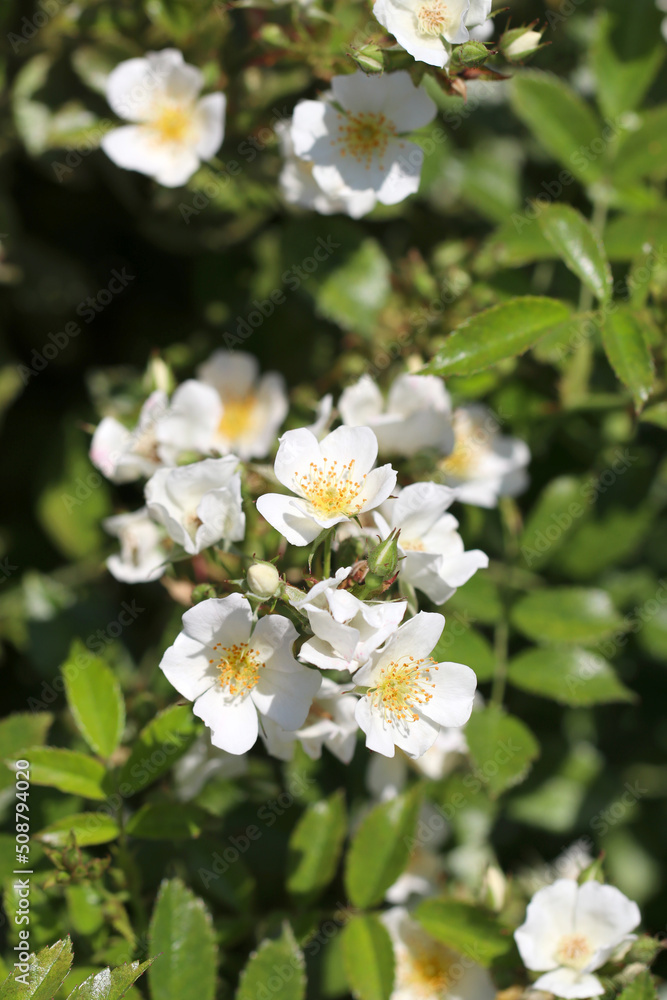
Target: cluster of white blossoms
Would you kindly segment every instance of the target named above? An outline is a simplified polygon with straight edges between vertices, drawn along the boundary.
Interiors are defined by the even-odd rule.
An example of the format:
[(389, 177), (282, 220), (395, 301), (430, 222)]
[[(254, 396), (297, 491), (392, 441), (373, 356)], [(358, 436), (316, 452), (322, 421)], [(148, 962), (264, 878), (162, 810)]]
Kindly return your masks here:
[[(453, 409), (443, 381), (435, 376), (398, 375), (386, 399), (367, 376), (343, 392), (336, 409), (330, 396), (319, 402), (315, 423), (277, 434), (289, 411), (283, 378), (271, 373), (262, 376), (252, 355), (217, 351), (169, 396), (159, 389), (148, 396), (133, 430), (108, 414), (93, 434), (90, 454), (95, 465), (116, 484), (146, 478), (142, 508), (106, 519), (105, 528), (120, 541), (120, 551), (106, 562), (114, 577), (127, 582), (154, 581), (178, 561), (218, 548), (247, 560), (246, 519), (250, 492), (256, 496), (257, 510), (287, 543), (321, 553), (319, 578), (310, 578), (309, 590), (287, 583), (272, 563), (252, 561), (244, 581), (227, 581), (242, 593), (207, 598), (185, 612), (182, 632), (161, 661), (165, 675), (209, 728), (214, 747), (241, 756), (261, 738), (272, 756), (289, 759), (297, 742), (313, 757), (326, 748), (345, 763), (352, 759), (361, 729), (368, 749), (392, 758), (398, 748), (410, 758), (419, 759), (452, 733), (465, 748), (461, 731), (472, 711), (477, 682), (473, 668), (436, 655), (446, 621), (440, 611), (418, 611), (417, 591), (438, 608), (489, 561), (482, 550), (466, 551), (450, 506), (468, 492), (467, 501), (492, 505), (500, 493), (518, 490), (529, 454), (522, 444), (502, 436), (489, 414)], [(456, 480), (457, 486), (429, 480), (397, 486), (398, 474), (410, 477), (410, 463), (417, 455), (430, 456), (435, 478)], [(332, 572), (330, 564), (352, 546), (357, 554)], [(398, 469), (377, 459), (382, 454), (403, 460)], [(270, 455), (278, 443), (273, 467), (254, 463)], [(278, 484), (282, 492), (261, 492), (266, 482)], [(328, 431), (339, 416), (343, 423)]]
[(470, 30), (484, 26), (491, 12), (492, 0), (375, 0), (373, 11), (377, 19), (396, 39), (401, 46), (417, 60), (443, 69), (451, 59), (451, 45), (467, 42), (471, 36)]

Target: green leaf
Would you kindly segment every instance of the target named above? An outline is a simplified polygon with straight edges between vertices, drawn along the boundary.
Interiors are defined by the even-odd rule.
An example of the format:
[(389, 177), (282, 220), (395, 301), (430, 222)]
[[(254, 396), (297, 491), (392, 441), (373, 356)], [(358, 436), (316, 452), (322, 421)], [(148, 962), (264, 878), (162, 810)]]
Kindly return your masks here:
[(120, 772), (119, 781), (119, 792), (125, 797), (136, 793), (160, 778), (185, 754), (196, 738), (198, 730), (197, 720), (193, 715), (191, 707), (187, 706), (171, 706), (159, 714), (146, 725), (135, 742), (130, 755)]
[(342, 943), (345, 971), (353, 996), (359, 1000), (389, 1000), (392, 993), (394, 981), (394, 956), (392, 943), (388, 931), (379, 919), (373, 914), (352, 917), (342, 932)]
[(452, 616), (463, 627), (478, 623), (486, 625), (492, 625), (500, 621), (504, 614), (503, 605), (500, 598), (497, 585), (490, 580), (486, 574), (476, 573), (466, 584), (458, 588), (456, 592), (441, 609), (448, 621), (452, 624)]
[(545, 488), (532, 508), (520, 537), (520, 548), (523, 559), (528, 568), (535, 570), (547, 564), (567, 539), (570, 531), (590, 510), (590, 497), (585, 491), (585, 484), (572, 476), (561, 476), (551, 481)]
[(474, 955), (475, 961), (487, 967), (496, 958), (506, 953), (512, 945), (512, 937), (509, 931), (501, 926), (495, 916), (474, 906), (462, 902), (446, 900), (426, 899), (417, 907), (414, 916), (432, 937), (464, 955)]
[(474, 777), (482, 787), (487, 787), (491, 796), (495, 797), (508, 788), (520, 783), (527, 775), (534, 761), (539, 754), (539, 745), (530, 730), (518, 719), (505, 713), (500, 707), (492, 704), (480, 710), (474, 711), (466, 727), (466, 738), (475, 768)]
[(101, 800), (106, 797), (103, 785), (107, 770), (100, 762), (84, 754), (66, 749), (47, 747), (33, 747), (22, 751), (20, 755), (29, 761), (31, 780), (34, 784), (57, 788), (61, 791), (91, 799)]
[(649, 178), (655, 181), (664, 180), (667, 176), (667, 104), (663, 104), (642, 114), (639, 127), (626, 135), (619, 149), (614, 168), (614, 178), (617, 183), (624, 184), (645, 178)]
[(69, 838), (70, 832), (74, 832), (77, 844), (81, 846), (91, 846), (106, 843), (115, 839), (120, 835), (120, 829), (117, 822), (102, 812), (97, 813), (89, 812), (65, 816), (40, 831), (37, 838), (49, 846), (58, 848), (65, 846)]
[(539, 261), (552, 259), (556, 256), (554, 249), (544, 236), (535, 218), (530, 218), (524, 214), (515, 213), (504, 223), (484, 243), (475, 261), (475, 271), (483, 275), (491, 273), (499, 269), (520, 267)]
[(92, 656), (80, 640), (75, 640), (68, 659), (62, 667), (67, 700), (78, 729), (92, 750), (104, 758), (109, 758), (120, 742), (123, 731), (125, 719), (124, 701), (118, 681), (113, 672), (102, 659)]
[(151, 959), (142, 963), (138, 961), (120, 966), (112, 970), (107, 968), (89, 977), (69, 994), (68, 1000), (121, 1000), (131, 985), (151, 966), (155, 959)]
[(53, 715), (45, 712), (34, 713), (26, 712), (12, 714), (0, 722), (0, 789), (13, 785), (16, 779), (13, 771), (1, 762), (7, 760), (13, 761), (20, 759), (19, 751), (27, 745), (32, 746), (38, 746), (44, 743), (48, 731), (53, 721)]
[(648, 971), (642, 971), (630, 985), (625, 988), (618, 998), (618, 1000), (657, 1000), (658, 994), (652, 977)]
[(639, 321), (629, 310), (619, 309), (606, 317), (602, 330), (603, 343), (607, 357), (620, 381), (632, 392), (636, 412), (640, 412), (650, 396), (654, 384), (655, 374), (653, 359)]
[(599, 656), (578, 646), (534, 648), (519, 655), (510, 662), (508, 669), (508, 678), (513, 685), (537, 695), (552, 699), (562, 704), (574, 706), (586, 706), (614, 702), (635, 700), (634, 694), (621, 682), (608, 662)]
[(512, 609), (511, 620), (515, 627), (528, 638), (540, 643), (553, 643), (592, 644), (618, 630), (623, 630), (624, 623), (615, 610), (610, 597), (605, 591), (594, 589), (561, 587), (535, 591), (522, 598)]
[(257, 1000), (270, 994), (271, 1000), (304, 1000), (306, 991), (305, 963), (290, 926), (285, 924), (281, 938), (274, 940), (265, 940), (251, 956), (241, 975), (239, 984), (234, 1000)]
[(473, 669), (479, 682), (484, 682), (492, 679), (495, 667), (495, 656), (492, 648), (485, 636), (471, 627), (463, 624), (454, 616), (446, 617), (446, 625), (440, 640), (431, 655), (437, 662), (454, 662), (466, 664)]
[(178, 879), (162, 881), (151, 919), (149, 931), (149, 953), (157, 956), (148, 973), (152, 1000), (213, 1000), (215, 994), (217, 955), (214, 931), (209, 913), (202, 900), (197, 897)]
[(17, 981), (17, 977), (22, 975), (21, 969), (15, 967), (9, 977), (0, 987), (0, 1000), (51, 1000), (67, 976), (73, 959), (71, 941), (69, 936), (49, 947), (43, 949), (36, 955), (30, 955), (28, 974), (29, 985)]
[(334, 877), (347, 830), (345, 799), (344, 793), (340, 790), (325, 800), (311, 804), (305, 811), (290, 836), (287, 887), (293, 895), (310, 896), (323, 890)]
[(316, 307), (318, 314), (336, 323), (345, 330), (353, 329), (369, 337), (374, 331), (380, 309), (385, 305), (391, 289), (390, 280), (390, 264), (380, 244), (371, 237), (362, 240), (345, 261), (324, 279), (315, 293)]
[(597, 99), (604, 114), (613, 120), (627, 111), (638, 109), (664, 61), (665, 48), (661, 33), (661, 21), (664, 16), (657, 8), (654, 0), (633, 0), (633, 17), (628, 17), (627, 0), (608, 0), (609, 10), (599, 10), (595, 19), (597, 31), (591, 54), (597, 89)]
[(346, 859), (345, 884), (350, 899), (356, 906), (364, 908), (373, 906), (381, 902), (387, 889), (397, 880), (408, 862), (412, 847), (411, 843), (421, 801), (418, 788), (377, 806), (364, 818), (353, 839)]
[(442, 350), (422, 371), (443, 376), (473, 374), (507, 359), (524, 353), (552, 328), (566, 321), (571, 311), (565, 303), (554, 299), (535, 297), (521, 297), (495, 306), (468, 319), (449, 335)]
[(558, 255), (570, 270), (590, 289), (600, 302), (609, 302), (613, 292), (613, 278), (602, 242), (582, 214), (570, 206), (562, 204), (553, 204), (542, 207), (538, 220), (541, 230)]
[(636, 259), (645, 253), (645, 246), (660, 247), (667, 239), (667, 211), (662, 207), (649, 213), (621, 214), (611, 220), (605, 230), (604, 240), (609, 260), (623, 262)]
[(587, 185), (599, 179), (604, 174), (604, 163), (601, 155), (596, 153), (602, 133), (602, 126), (596, 115), (574, 90), (561, 80), (548, 74), (530, 71), (517, 74), (512, 83), (512, 105), (517, 115), (532, 132), (546, 150), (570, 171), (572, 175)]
[(126, 832), (133, 837), (144, 839), (171, 840), (195, 838), (199, 836), (209, 816), (203, 809), (191, 804), (180, 804), (176, 809), (172, 802), (145, 803), (126, 823)]

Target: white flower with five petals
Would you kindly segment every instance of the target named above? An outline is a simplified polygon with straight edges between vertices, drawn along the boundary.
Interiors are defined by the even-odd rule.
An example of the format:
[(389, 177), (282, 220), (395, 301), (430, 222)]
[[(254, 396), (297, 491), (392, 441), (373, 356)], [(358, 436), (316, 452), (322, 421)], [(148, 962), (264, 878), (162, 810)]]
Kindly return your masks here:
[(257, 508), (269, 523), (284, 535), (288, 542), (295, 545), (308, 545), (324, 530), (377, 507), (389, 497), (396, 483), (396, 472), (388, 465), (373, 469), (377, 454), (377, 439), (369, 428), (339, 427), (319, 442), (314, 434), (304, 428), (288, 431), (281, 438), (274, 468), (277, 479), (297, 496), (291, 497), (279, 494), (265, 494), (258, 499)]
[(160, 667), (170, 682), (182, 696), (194, 702), (193, 711), (211, 730), (211, 740), (214, 746), (233, 754), (243, 754), (255, 744), (259, 730), (258, 715), (269, 718), (287, 730), (295, 730), (303, 725), (321, 682), (320, 674), (300, 664), (291, 653), (297, 633), (291, 622), (283, 616), (271, 615), (261, 618), (254, 627), (251, 605), (243, 595), (233, 594), (225, 598), (205, 600), (183, 614), (183, 630), (162, 657)]
[(528, 905), (525, 922), (514, 934), (522, 960), (528, 969), (544, 973), (534, 984), (536, 989), (546, 991), (566, 1000), (578, 1000), (601, 995), (606, 991), (599, 979), (593, 973), (609, 960), (618, 947), (632, 939), (631, 932), (640, 924), (641, 916), (638, 906), (614, 887), (589, 880), (582, 885), (571, 879), (560, 879), (536, 893)]
[(322, 677), (322, 684), (314, 699), (305, 722), (300, 729), (290, 732), (268, 719), (263, 720), (263, 740), (269, 754), (283, 760), (292, 760), (296, 742), (300, 742), (307, 755), (312, 759), (320, 759), (324, 746), (343, 763), (348, 764), (352, 759), (356, 746), (359, 728), (355, 718), (357, 698), (349, 693), (349, 688)]
[(121, 548), (120, 554), (111, 555), (106, 563), (110, 573), (118, 580), (129, 583), (149, 582), (157, 579), (163, 575), (167, 562), (166, 553), (162, 544), (164, 535), (162, 530), (149, 516), (145, 507), (136, 511), (107, 518), (102, 522), (105, 530), (120, 540)]
[(260, 377), (258, 363), (255, 357), (249, 353), (218, 350), (197, 369), (198, 380), (217, 392), (219, 406), (211, 415), (213, 426), (211, 448), (223, 455), (232, 452), (245, 460), (255, 457), (263, 457), (272, 449), (279, 428), (288, 412), (288, 401), (283, 378), (278, 373), (270, 372)]
[(449, 62), (450, 52), (448, 45), (466, 42), (470, 37), (469, 29), (485, 22), (491, 10), (492, 0), (376, 0), (373, 11), (376, 18), (396, 39), (398, 43), (418, 61), (442, 68)]
[(414, 86), (408, 73), (401, 71), (389, 74), (368, 76), (360, 71), (350, 75), (333, 77), (331, 94), (319, 101), (305, 100), (296, 105), (290, 135), (296, 156), (312, 164), (312, 176), (321, 190), (334, 198), (365, 194), (386, 205), (397, 204), (418, 190), (423, 159), (423, 149), (405, 138), (405, 134), (430, 123), (436, 114), (436, 105), (423, 90)]
[(153, 519), (164, 525), (170, 537), (189, 554), (195, 554), (221, 540), (241, 541), (245, 533), (245, 515), (242, 509), (241, 483), (236, 456), (231, 455), (218, 459), (208, 459), (185, 466), (158, 470), (146, 484), (145, 495), (148, 512)]
[(397, 630), (381, 649), (372, 654), (370, 661), (355, 674), (356, 685), (367, 689), (357, 704), (356, 718), (366, 737), (366, 747), (388, 757), (393, 757), (397, 746), (412, 758), (420, 757), (434, 744), (442, 727), (462, 727), (468, 720), (472, 711), (477, 679), (470, 667), (454, 662), (436, 662), (430, 656), (442, 633), (445, 621), (441, 614), (421, 612), (401, 626)]
[(452, 449), (454, 440), (452, 427), (450, 398), (441, 379), (436, 376), (406, 374), (397, 377), (390, 388), (386, 403), (376, 383), (367, 375), (342, 392), (338, 406), (343, 423), (348, 426), (369, 426), (376, 433), (380, 453), (409, 457), (424, 449), (434, 448), (443, 453)]
[(109, 75), (106, 86), (107, 102), (118, 116), (132, 123), (106, 132), (100, 145), (110, 159), (120, 167), (150, 175), (165, 187), (177, 187), (186, 183), (199, 167), (201, 161), (209, 159), (216, 153), (223, 139), (226, 99), (221, 92), (198, 98), (204, 82), (200, 69), (184, 63), (182, 54), (173, 48), (157, 52), (148, 52), (144, 58), (133, 58), (120, 63)]
[(530, 460), (530, 449), (522, 440), (499, 434), (499, 423), (490, 410), (478, 403), (456, 409), (453, 416), (454, 440), (454, 450), (437, 464), (447, 484), (455, 488), (458, 501), (488, 508), (496, 507), (500, 495), (515, 496), (527, 488), (528, 478), (526, 467)]
[(459, 521), (446, 510), (457, 497), (456, 490), (428, 481), (410, 485), (401, 490), (397, 498), (387, 500), (373, 516), (383, 538), (387, 538), (393, 529), (400, 529), (397, 548), (403, 557), (399, 563), (399, 577), (425, 594), (434, 604), (442, 604), (447, 600), (480, 569), (488, 567), (488, 556), (479, 549), (465, 551), (463, 541), (457, 530)]

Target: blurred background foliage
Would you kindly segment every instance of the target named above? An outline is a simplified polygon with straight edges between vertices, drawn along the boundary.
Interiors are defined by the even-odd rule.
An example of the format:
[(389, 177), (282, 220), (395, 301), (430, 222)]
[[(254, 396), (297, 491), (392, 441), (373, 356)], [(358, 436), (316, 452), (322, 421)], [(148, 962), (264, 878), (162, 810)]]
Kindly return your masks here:
[[(145, 364), (159, 352), (183, 379), (275, 288), (287, 289), (286, 300), (241, 347), (286, 376), (304, 423), (317, 399), (370, 369), (381, 382), (412, 358), (435, 354), (447, 332), (471, 314), (515, 295), (546, 294), (581, 303), (577, 279), (545, 249), (536, 228), (512, 224), (559, 175), (557, 125), (542, 136), (507, 81), (469, 81), (467, 101), (438, 91), (447, 140), (428, 144), (420, 196), (358, 222), (290, 211), (281, 204), (276, 182), (281, 162), (274, 124), (351, 62), (350, 41), (374, 29), (368, 4), (325, 3), (326, 17), (304, 20), (288, 6), (246, 6), (207, 0), (52, 0), (36, 5), (6, 1), (2, 6), (3, 125), (0, 140), (1, 311), (0, 386), (5, 483), (0, 548), (1, 679), (5, 711), (26, 711), (29, 698), (40, 699), (67, 656), (72, 636), (100, 639), (127, 696), (129, 741), (174, 695), (156, 668), (160, 655), (178, 627), (179, 609), (160, 584), (121, 587), (101, 563), (113, 546), (100, 527), (102, 516), (139, 505), (133, 485), (112, 490), (87, 461), (90, 428), (112, 404), (130, 415), (151, 386)], [(585, 349), (559, 355), (558, 330), (528, 356), (447, 384), (457, 398), (484, 400), (532, 450), (531, 487), (524, 496), (494, 512), (459, 511), (466, 545), (490, 552), (493, 567), (456, 593), (445, 614), (475, 619), (472, 654), (493, 659), (491, 643), (510, 605), (548, 584), (604, 591), (610, 600), (606, 625), (583, 642), (609, 656), (627, 689), (613, 705), (573, 706), (542, 696), (510, 668), (506, 706), (539, 736), (542, 751), (526, 780), (498, 801), (485, 793), (453, 821), (446, 851), (450, 873), (465, 881), (494, 859), (514, 876), (587, 837), (591, 851), (605, 850), (608, 877), (642, 906), (647, 927), (666, 930), (667, 726), (667, 593), (661, 583), (667, 572), (667, 469), (663, 454), (667, 404), (661, 402), (667, 261), (655, 264), (638, 303), (659, 364), (655, 397), (640, 419), (601, 352), (597, 333)], [(514, 0), (497, 24), (552, 20), (534, 67), (556, 74), (613, 124), (638, 129), (637, 107), (655, 108), (650, 167), (572, 178), (557, 196), (588, 215), (603, 206), (607, 247), (617, 281), (640, 262), (649, 235), (655, 248), (667, 234), (665, 199), (667, 76), (659, 15), (652, 2)], [(165, 190), (137, 174), (118, 170), (95, 146), (113, 120), (103, 96), (104, 75), (117, 61), (167, 46), (178, 47), (228, 99), (227, 134), (217, 162), (202, 169), (184, 190)], [(280, 820), (235, 875), (236, 885), (201, 893), (226, 916), (215, 922), (222, 943), (248, 939), (258, 913), (266, 931), (286, 907), (281, 868), (295, 816)], [(71, 929), (87, 967), (124, 960), (134, 953), (121, 913), (104, 912), (104, 928), (83, 888), (43, 891), (36, 903), (40, 945)], [(242, 789), (218, 780), (199, 804), (219, 820), (212, 837), (239, 827), (281, 789), (280, 765), (259, 757)], [(150, 902), (165, 874), (191, 879), (208, 847), (205, 840), (148, 841), (121, 868), (141, 871), (144, 899)], [(317, 766), (300, 759), (286, 771), (307, 768), (314, 781), (303, 801), (346, 786), (351, 805), (364, 796), (364, 764), (359, 753), (348, 770), (328, 756)], [(81, 809), (81, 799), (36, 787), (33, 822), (45, 827)], [(549, 641), (550, 617), (526, 628), (514, 605), (509, 653), (521, 654), (527, 639)], [(321, 237), (341, 245), (313, 275), (291, 278)], [(573, 501), (584, 509), (537, 557), (525, 554), (562, 519)], [(131, 599), (144, 609), (116, 641), (104, 631)], [(71, 721), (60, 713), (49, 741), (78, 746)], [(428, 793), (446, 803), (461, 777), (454, 775)], [(126, 276), (126, 286), (105, 305), (114, 271)], [(625, 808), (615, 808), (626, 787), (642, 789)], [(617, 625), (628, 633), (608, 648)], [(63, 709), (62, 692), (47, 709)], [(480, 686), (488, 696), (492, 668)]]

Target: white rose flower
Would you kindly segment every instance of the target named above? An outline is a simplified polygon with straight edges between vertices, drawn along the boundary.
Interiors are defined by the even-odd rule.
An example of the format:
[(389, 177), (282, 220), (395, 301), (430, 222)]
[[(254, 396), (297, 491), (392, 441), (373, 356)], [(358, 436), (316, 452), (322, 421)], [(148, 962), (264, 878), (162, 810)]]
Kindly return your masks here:
[(366, 747), (389, 757), (393, 757), (397, 746), (412, 758), (420, 757), (434, 744), (442, 727), (462, 727), (468, 720), (472, 711), (476, 685), (476, 676), (468, 666), (451, 662), (436, 662), (429, 655), (438, 642), (445, 624), (444, 616), (436, 613), (421, 612), (401, 626), (379, 651), (372, 654), (370, 662), (355, 674), (355, 684), (368, 689), (357, 705), (356, 718), (366, 737)]
[(150, 582), (162, 576), (166, 568), (167, 559), (162, 543), (164, 537), (163, 532), (148, 515), (148, 510), (144, 507), (136, 511), (107, 518), (102, 522), (105, 531), (121, 540), (121, 553), (110, 556), (105, 563), (110, 572), (118, 580), (129, 583)]
[(148, 398), (142, 407), (136, 427), (131, 431), (114, 417), (104, 417), (94, 432), (90, 448), (90, 461), (113, 483), (120, 484), (132, 481), (144, 476), (149, 476), (162, 465), (156, 433), (156, 426), (168, 411), (168, 398), (164, 392), (155, 391)]
[(528, 480), (526, 468), (530, 460), (530, 451), (524, 441), (499, 434), (497, 420), (487, 408), (476, 403), (456, 410), (453, 416), (455, 443), (453, 451), (438, 464), (447, 484), (455, 488), (458, 501), (487, 508), (496, 507), (500, 495), (515, 496), (527, 488)]
[(220, 459), (208, 459), (182, 467), (158, 470), (145, 486), (146, 503), (150, 516), (163, 525), (171, 538), (190, 554), (195, 554), (221, 540), (241, 541), (245, 533), (245, 515), (242, 510), (241, 482), (236, 456), (231, 455)]
[(333, 577), (324, 579), (312, 586), (308, 592), (301, 591), (296, 588), (290, 588), (287, 592), (289, 603), (298, 610), (302, 610), (308, 605), (323, 609), (328, 607), (326, 596), (328, 590), (337, 588), (349, 577), (352, 567), (340, 567)]
[(326, 192), (320, 188), (313, 175), (313, 163), (295, 156), (290, 130), (292, 125), (280, 121), (274, 128), (280, 139), (282, 153), (285, 160), (279, 179), (279, 185), (286, 202), (314, 210), (324, 215), (340, 213), (346, 214), (353, 218), (359, 218), (367, 214), (375, 207), (376, 199), (372, 191), (347, 194), (345, 186), (341, 181), (340, 191), (336, 192), (333, 188)]
[(458, 520), (445, 511), (457, 497), (456, 491), (431, 481), (409, 485), (400, 491), (397, 498), (386, 501), (374, 517), (382, 538), (387, 538), (393, 529), (400, 529), (398, 540), (399, 553), (404, 557), (399, 563), (399, 577), (425, 594), (434, 603), (439, 605), (447, 600), (480, 569), (488, 567), (488, 556), (479, 549), (465, 551), (463, 541), (457, 530)]
[(639, 908), (615, 887), (590, 881), (580, 886), (574, 880), (560, 879), (551, 885), (538, 891), (528, 905), (525, 922), (514, 934), (522, 960), (528, 969), (545, 973), (534, 984), (536, 989), (547, 991), (567, 1000), (581, 1000), (603, 994), (605, 990), (600, 981), (593, 973), (608, 961), (619, 946), (633, 939), (631, 933), (641, 921)]
[(364, 375), (357, 383), (343, 390), (338, 406), (343, 423), (348, 426), (370, 426), (377, 436), (380, 454), (393, 454), (409, 457), (424, 449), (434, 448), (441, 452), (449, 451), (453, 446), (453, 436), (450, 399), (442, 380), (436, 376), (404, 374), (394, 379), (385, 404), (381, 391), (370, 376)]
[(115, 164), (123, 168), (147, 174), (166, 187), (177, 187), (185, 184), (200, 166), (201, 161), (209, 159), (217, 152), (223, 139), (226, 99), (222, 93), (214, 93), (200, 99), (199, 94), (203, 85), (203, 76), (200, 70), (184, 63), (182, 54), (173, 48), (149, 53), (143, 58), (133, 58), (120, 63), (109, 75), (106, 86), (107, 101), (116, 114), (132, 124), (117, 128), (105, 134), (101, 141), (101, 147)]
[(493, 0), (376, 0), (372, 11), (376, 18), (396, 39), (398, 43), (418, 61), (442, 68), (449, 62), (450, 50), (446, 43), (454, 44), (466, 42), (471, 37), (468, 29), (482, 24), (489, 16)]
[(252, 609), (248, 600), (237, 593), (221, 599), (205, 600), (183, 614), (183, 630), (161, 659), (160, 668), (179, 693), (194, 703), (193, 711), (211, 730), (211, 740), (214, 746), (233, 754), (245, 754), (255, 743), (259, 732), (258, 713), (272, 720), (288, 730), (298, 729), (305, 721), (313, 699), (320, 686), (320, 674), (298, 663), (292, 654), (292, 646), (297, 637), (296, 629), (288, 619), (278, 615), (262, 617), (253, 629)]
[(397, 204), (418, 190), (423, 158), (422, 148), (404, 138), (405, 134), (428, 124), (436, 114), (436, 105), (422, 89), (414, 87), (408, 73), (403, 71), (381, 75), (368, 76), (360, 71), (350, 75), (333, 77), (331, 99), (301, 101), (295, 108), (291, 136), (296, 156), (311, 163), (313, 178), (322, 190), (333, 197), (372, 194), (373, 199), (387, 205)]
[(304, 661), (324, 669), (346, 670), (353, 672), (366, 663), (370, 656), (397, 628), (405, 613), (407, 601), (364, 602), (345, 590), (327, 589), (324, 594), (327, 605), (324, 609), (308, 603), (302, 606), (307, 615), (315, 637), (305, 642), (299, 654)]
[(180, 454), (190, 452), (196, 452), (203, 455), (210, 454), (212, 441), (221, 418), (222, 408), (218, 395), (212, 387), (194, 379), (190, 379), (182, 383), (173, 394), (169, 408), (162, 419), (157, 422), (155, 430), (158, 452), (164, 463), (168, 465), (176, 465)]
[(300, 742), (307, 755), (313, 759), (320, 759), (324, 746), (343, 763), (348, 764), (354, 755), (359, 727), (355, 719), (356, 697), (349, 694), (349, 688), (322, 677), (322, 684), (312, 704), (306, 720), (300, 729), (290, 733), (269, 719), (263, 719), (263, 740), (269, 754), (283, 760), (292, 760), (296, 741)]
[(393, 943), (396, 962), (395, 983), (389, 1000), (495, 1000), (496, 991), (488, 972), (467, 956), (459, 955), (443, 944), (431, 938), (403, 907), (394, 907), (380, 916), (388, 931)]
[(198, 368), (197, 375), (202, 382), (216, 390), (221, 404), (211, 444), (212, 448), (221, 454), (233, 452), (244, 460), (265, 456), (271, 449), (288, 410), (288, 402), (284, 381), (281, 375), (271, 372), (260, 377), (258, 363), (255, 357), (249, 353), (218, 350)]
[(354, 516), (374, 509), (388, 498), (396, 484), (396, 472), (388, 465), (373, 469), (377, 454), (377, 440), (371, 429), (339, 427), (319, 442), (313, 433), (304, 428), (288, 431), (282, 436), (275, 462), (275, 473), (279, 481), (295, 493), (295, 498), (279, 494), (265, 494), (257, 500), (257, 509), (292, 545), (308, 545), (325, 529), (346, 521)]

